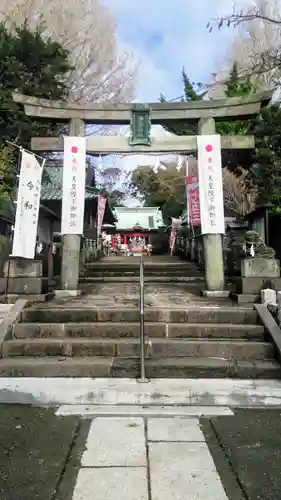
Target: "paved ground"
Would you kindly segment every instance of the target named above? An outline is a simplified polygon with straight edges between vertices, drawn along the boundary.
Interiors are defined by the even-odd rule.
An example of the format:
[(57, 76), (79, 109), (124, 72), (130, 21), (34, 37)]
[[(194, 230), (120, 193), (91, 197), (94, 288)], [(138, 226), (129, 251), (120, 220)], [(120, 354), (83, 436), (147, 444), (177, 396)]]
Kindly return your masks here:
[(0, 405), (0, 500), (25, 500), (29, 499), (52, 500), (120, 500), (177, 500), (276, 500), (280, 498), (281, 484), (281, 410), (236, 410), (235, 415), (199, 419), (194, 417), (183, 418), (99, 417), (93, 420), (82, 420), (77, 417), (57, 417), (54, 409), (35, 408), (30, 406)]
[[(192, 305), (221, 305), (223, 304), (232, 305), (231, 299), (207, 299), (200, 296), (200, 292), (204, 286), (201, 281), (193, 282), (169, 282), (168, 277), (166, 283), (145, 283), (144, 291), (145, 303), (146, 307), (156, 306), (167, 307), (186, 307)], [(91, 304), (103, 307), (108, 305), (117, 306), (133, 305), (138, 306), (139, 302), (139, 283), (117, 282), (99, 282), (93, 283), (81, 282), (80, 287), (83, 292), (87, 294), (87, 297), (74, 299), (76, 303)], [(193, 263), (168, 255), (157, 255), (149, 257), (144, 256), (144, 266), (154, 265), (159, 267), (159, 276), (162, 275), (166, 265), (189, 269), (189, 272), (184, 271), (185, 276), (203, 277), (204, 273), (198, 270), (197, 266)], [(104, 258), (100, 263), (95, 263), (94, 266), (98, 269), (100, 265), (109, 267), (120, 264), (124, 265), (128, 264), (139, 264), (141, 258), (137, 257), (116, 257), (113, 256)], [(144, 274), (149, 273), (144, 267)]]
[[(139, 307), (139, 283), (100, 283), (82, 284), (80, 285), (83, 295), (73, 298), (56, 299), (50, 303), (52, 308), (55, 304), (73, 307), (119, 307)], [(184, 308), (192, 306), (212, 306), (216, 305), (237, 306), (231, 299), (209, 299), (200, 296), (201, 285), (185, 283), (179, 283), (145, 284), (144, 291), (145, 307), (157, 307)], [(47, 307), (44, 302), (41, 307)]]
[(45, 409), (23, 406), (1, 405), (0, 410), (0, 500), (52, 500), (59, 485), (67, 462), (71, 453), (73, 443), (79, 429), (79, 419), (74, 417), (67, 418), (55, 417), (53, 409)]
[(0, 323), (8, 316), (11, 310), (12, 306), (11, 304), (0, 304)]
[[(211, 420), (208, 427), (205, 423), (205, 431), (209, 445), (218, 469), (224, 481), (224, 486), (228, 488), (230, 500), (242, 499), (253, 500), (276, 500), (280, 498), (281, 486), (281, 409), (275, 410), (236, 410), (234, 418), (220, 417)], [(231, 475), (235, 477), (242, 496), (235, 495), (234, 487), (231, 483)], [(226, 473), (228, 460), (230, 467), (230, 476)]]

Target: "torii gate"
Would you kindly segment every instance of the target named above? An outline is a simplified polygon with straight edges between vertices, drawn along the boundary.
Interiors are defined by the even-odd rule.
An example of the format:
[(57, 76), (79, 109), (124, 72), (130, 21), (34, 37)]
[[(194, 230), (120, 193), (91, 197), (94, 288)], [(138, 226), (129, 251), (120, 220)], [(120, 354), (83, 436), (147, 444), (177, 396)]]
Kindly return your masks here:
[[(179, 121), (198, 122), (198, 135), (211, 135), (216, 133), (215, 120), (223, 121), (248, 119), (260, 113), (262, 107), (268, 105), (272, 97), (272, 91), (261, 94), (254, 94), (250, 96), (206, 101), (141, 104), (79, 104), (48, 100), (24, 95), (17, 93), (12, 94), (14, 101), (23, 105), (27, 116), (39, 118), (53, 119), (56, 121), (69, 122), (69, 136), (85, 136), (85, 124), (131, 124), (134, 128), (134, 121), (139, 113), (140, 120), (138, 124), (142, 137), (138, 139), (138, 134), (129, 141), (127, 137), (103, 136), (87, 136), (87, 150), (88, 154), (133, 153), (168, 153), (193, 152), (197, 150), (197, 136), (170, 136), (150, 139), (150, 123), (163, 123)], [(206, 284), (209, 291), (224, 291), (224, 271), (222, 239), (220, 234), (204, 234), (203, 238)], [(80, 235), (63, 235), (63, 246), (61, 280), (61, 289), (74, 291), (78, 289), (80, 243)], [(222, 150), (245, 150), (254, 149), (255, 145), (254, 136), (223, 136), (221, 140)], [(64, 150), (63, 137), (51, 138), (32, 138), (31, 149), (36, 152), (59, 152)]]

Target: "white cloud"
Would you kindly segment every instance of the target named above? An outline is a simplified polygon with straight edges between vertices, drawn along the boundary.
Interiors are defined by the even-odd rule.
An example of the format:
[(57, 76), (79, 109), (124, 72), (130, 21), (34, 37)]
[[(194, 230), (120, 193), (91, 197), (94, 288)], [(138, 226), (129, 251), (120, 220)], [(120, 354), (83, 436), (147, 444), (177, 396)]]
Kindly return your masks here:
[(177, 97), (182, 93), (181, 77), (180, 73), (183, 65), (193, 81), (210, 81), (212, 71), (217, 71), (224, 56), (228, 42), (233, 35), (233, 30), (226, 29), (219, 31), (215, 26), (213, 33), (209, 33), (206, 27), (208, 20), (232, 12), (233, 0), (199, 0), (191, 2), (190, 0), (162, 0), (162, 2), (150, 0), (105, 0), (116, 16), (121, 44), (128, 46), (143, 60), (139, 70), (138, 100), (155, 101), (162, 90), (168, 99)]
[[(208, 21), (232, 12), (233, 4), (232, 0), (161, 0), (102, 0), (109, 6), (116, 17), (120, 44), (122, 48), (133, 51), (137, 58), (142, 61), (139, 70), (139, 79), (137, 91), (137, 100), (145, 102), (155, 102), (162, 91), (168, 100), (175, 98), (182, 94), (181, 70), (184, 65), (191, 80), (199, 82), (210, 82), (212, 73), (218, 71), (227, 50), (227, 46), (234, 33), (233, 29), (226, 29), (219, 31), (215, 25), (213, 32), (209, 33), (207, 27)], [(149, 159), (147, 155), (129, 155), (119, 160), (119, 164), (124, 172), (130, 172), (139, 165), (146, 165), (156, 161), (156, 157)], [(134, 201), (129, 199), (130, 206)]]

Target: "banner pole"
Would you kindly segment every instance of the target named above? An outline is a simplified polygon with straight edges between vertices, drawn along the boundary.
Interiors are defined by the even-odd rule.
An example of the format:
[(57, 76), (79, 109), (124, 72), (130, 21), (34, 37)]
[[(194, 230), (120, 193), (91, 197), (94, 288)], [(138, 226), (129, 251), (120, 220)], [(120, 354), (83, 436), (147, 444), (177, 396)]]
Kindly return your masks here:
[(28, 153), (31, 154), (36, 157), (41, 159), (45, 162), (46, 162), (46, 158), (43, 157), (34, 153), (33, 152), (28, 150), (17, 144), (7, 140), (5, 142), (8, 144), (12, 145), (12, 146), (21, 150), (21, 151), (24, 150)]
[[(19, 181), (19, 176), (21, 164), (22, 150), (21, 146), (16, 146), (19, 148), (18, 163), (17, 161), (16, 177), (14, 189), (14, 192), (11, 199), (13, 205), (13, 209), (15, 213), (15, 206), (17, 197)], [(5, 303), (8, 303), (8, 295), (10, 276), (11, 259), (9, 254), (8, 262), (7, 275), (5, 285)], [(14, 234), (15, 214), (14, 212), (14, 218), (11, 236), (10, 239), (11, 246), (13, 247)], [(5, 141), (8, 142), (10, 141)]]
[(188, 183), (189, 167), (188, 158), (186, 158), (186, 171), (185, 176), (186, 174), (186, 199), (187, 207), (187, 211), (188, 229), (190, 226), (190, 207), (189, 194)]

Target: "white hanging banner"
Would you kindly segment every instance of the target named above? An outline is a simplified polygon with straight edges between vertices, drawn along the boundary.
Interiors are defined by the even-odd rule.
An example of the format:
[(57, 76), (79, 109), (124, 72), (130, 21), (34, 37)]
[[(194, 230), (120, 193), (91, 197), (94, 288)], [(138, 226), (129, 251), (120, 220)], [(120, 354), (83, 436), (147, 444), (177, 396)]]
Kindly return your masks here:
[(37, 231), (40, 201), (42, 174), (45, 161), (40, 164), (34, 155), (22, 149), (21, 158), (21, 163), (18, 188), (16, 214), (14, 232), (12, 254), (13, 257), (20, 257), (28, 259), (33, 259), (35, 255), (35, 251)]
[(84, 226), (85, 187), (86, 179), (86, 137), (64, 137), (64, 151), (63, 174), (62, 201), (61, 234), (83, 234)]
[(221, 135), (203, 135), (197, 136), (198, 158), (198, 165), (200, 200), (201, 228), (202, 234), (224, 234), (225, 230), (224, 217), (223, 186), (222, 173), (221, 142)]
[(101, 230), (104, 217), (105, 210), (107, 199), (99, 195), (98, 198), (97, 220), (97, 236), (99, 237), (101, 233)]

